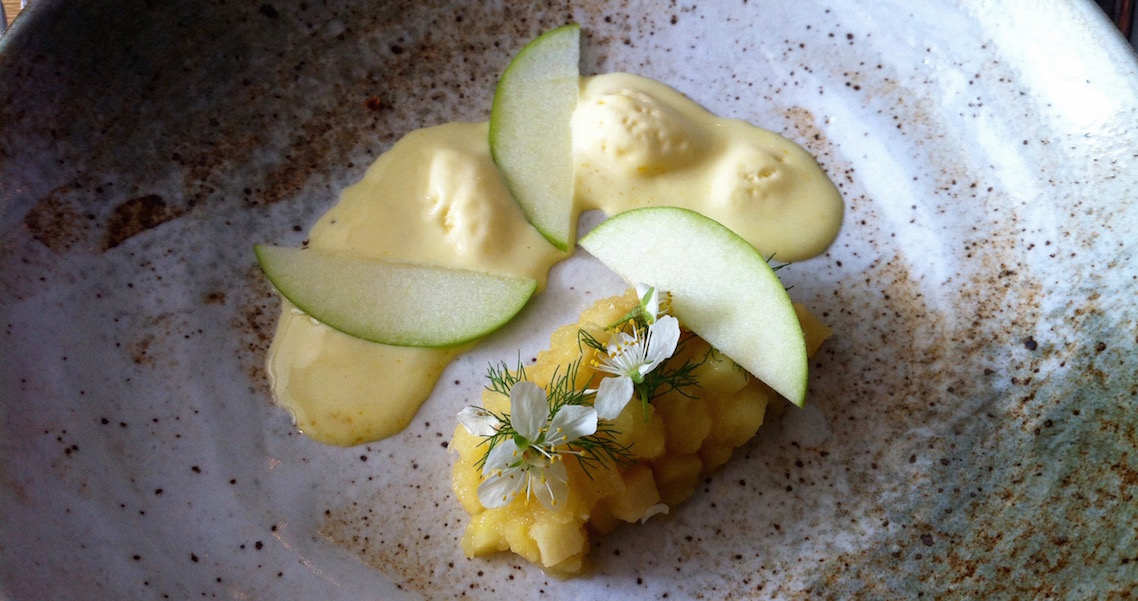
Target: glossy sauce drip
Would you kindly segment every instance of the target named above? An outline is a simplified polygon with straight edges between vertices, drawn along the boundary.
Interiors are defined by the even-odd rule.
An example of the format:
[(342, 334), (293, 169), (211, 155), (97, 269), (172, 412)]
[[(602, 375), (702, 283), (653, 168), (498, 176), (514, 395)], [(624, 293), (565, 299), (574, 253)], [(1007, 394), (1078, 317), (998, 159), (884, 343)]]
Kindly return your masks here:
[[(338, 203), (323, 216), (309, 233), (309, 247), (343, 251), (365, 257), (437, 264), (451, 267), (526, 275), (544, 285), (550, 267), (564, 256), (532, 228), (505, 187), (488, 151), (488, 124), (453, 123), (410, 132), (372, 165), (361, 181), (344, 190)], [(276, 402), (290, 410), (299, 429), (311, 438), (331, 444), (353, 445), (394, 435), (406, 427), (450, 361), (472, 345), (439, 349), (392, 346), (362, 341), (319, 323), (283, 300), (282, 313), (269, 354), (268, 369)]]

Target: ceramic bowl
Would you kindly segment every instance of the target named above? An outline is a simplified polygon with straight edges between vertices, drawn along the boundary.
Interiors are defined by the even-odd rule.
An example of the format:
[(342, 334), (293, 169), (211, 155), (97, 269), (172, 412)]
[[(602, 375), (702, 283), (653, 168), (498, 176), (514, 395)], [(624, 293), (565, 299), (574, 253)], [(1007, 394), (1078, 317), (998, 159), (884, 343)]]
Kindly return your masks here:
[[(543, 8), (504, 2), (144, 2), (35, 0), (0, 40), (0, 596), (13, 599), (549, 598), (1119, 598), (1138, 581), (1138, 302), (1138, 61), (1091, 2), (888, 1), (558, 2)], [(293, 244), (381, 152), (414, 127), (488, 118), (494, 83), (515, 51), (538, 33), (570, 20), (584, 26), (582, 72), (628, 71), (663, 80), (715, 112), (776, 130), (812, 151), (840, 188), (847, 204), (843, 232), (826, 254), (782, 271), (790, 290), (836, 330), (812, 364), (808, 405), (772, 421), (669, 519), (623, 528), (595, 542), (588, 575), (561, 581), (510, 555), (468, 560), (457, 544), (467, 518), (448, 488), (455, 412), (479, 396), (485, 365), (543, 349), (553, 328), (623, 285), (583, 253), (553, 270), (550, 287), (513, 323), (452, 364), (408, 429), (394, 438), (350, 448), (323, 446), (295, 432), (287, 412), (273, 405), (263, 367), (280, 303), (253, 260), (253, 242)]]

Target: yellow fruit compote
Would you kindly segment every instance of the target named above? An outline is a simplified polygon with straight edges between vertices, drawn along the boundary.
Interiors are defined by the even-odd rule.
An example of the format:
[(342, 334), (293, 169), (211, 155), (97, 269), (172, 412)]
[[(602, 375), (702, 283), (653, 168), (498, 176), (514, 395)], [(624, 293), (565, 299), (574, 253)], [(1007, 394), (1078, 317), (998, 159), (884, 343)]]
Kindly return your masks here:
[[(457, 455), (453, 469), (452, 490), (470, 517), (461, 545), (470, 558), (509, 550), (559, 576), (568, 577), (583, 571), (591, 534), (606, 534), (622, 523), (642, 522), (668, 511), (690, 497), (701, 480), (727, 462), (733, 451), (755, 436), (770, 405), (781, 410), (785, 403), (773, 391), (689, 331), (681, 329), (681, 341), (670, 361), (695, 365), (692, 375), (699, 385), (665, 391), (645, 405), (634, 398), (609, 425), (615, 440), (629, 452), (621, 461), (589, 466), (587, 471), (571, 456), (564, 458), (569, 483), (567, 499), (552, 510), (523, 492), (505, 506), (487, 510), (479, 499), (478, 489), (484, 478), (479, 466), (487, 451), (486, 438), (471, 434), (462, 424), (456, 428), (450, 447)], [(619, 321), (638, 305), (637, 293), (631, 290), (623, 296), (602, 300), (582, 313), (579, 322), (555, 330), (549, 349), (538, 354), (535, 364), (525, 366), (525, 379), (544, 389), (576, 363), (576, 389), (596, 389), (604, 374), (594, 369), (600, 352), (580, 343), (582, 331), (604, 344), (611, 336), (607, 326)], [(808, 353), (812, 355), (831, 332), (818, 318), (796, 305), (806, 340)], [(510, 412), (510, 398), (499, 392), (485, 390), (482, 407), (499, 415)]]

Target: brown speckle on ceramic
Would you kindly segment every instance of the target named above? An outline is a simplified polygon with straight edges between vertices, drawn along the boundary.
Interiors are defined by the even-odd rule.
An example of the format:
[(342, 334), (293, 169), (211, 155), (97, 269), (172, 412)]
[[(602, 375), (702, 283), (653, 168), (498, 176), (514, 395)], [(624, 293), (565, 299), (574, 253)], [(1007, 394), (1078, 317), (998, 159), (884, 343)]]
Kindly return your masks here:
[(126, 200), (114, 207), (107, 221), (105, 240), (103, 244), (103, 250), (108, 250), (117, 246), (130, 237), (157, 226), (181, 215), (182, 209), (169, 206), (157, 193)]
[[(568, 598), (1123, 598), (1138, 580), (1138, 504), (1136, 242), (1138, 84), (1133, 56), (1085, 4), (1048, 0), (1026, 12), (980, 2), (911, 2), (903, 10), (869, 1), (650, 5), (636, 2), (560, 2), (541, 8), (502, 3), (393, 2), (133, 4), (36, 0), (0, 41), (0, 343), (0, 509), (11, 527), (0, 550), (0, 596), (7, 598), (438, 598), (494, 596)], [(570, 20), (584, 24), (583, 72), (630, 71), (664, 80), (715, 112), (779, 131), (815, 153), (848, 202), (843, 233), (825, 255), (781, 271), (795, 299), (806, 303), (836, 331), (813, 361), (808, 405), (771, 418), (754, 440), (674, 514), (597, 539), (587, 577), (560, 582), (513, 556), (466, 560), (457, 544), (467, 518), (450, 492), (450, 435), (458, 409), (479, 399), (486, 363), (536, 355), (555, 326), (624, 285), (583, 254), (555, 268), (547, 289), (512, 324), (451, 365), (410, 427), (397, 437), (353, 448), (324, 447), (296, 433), (288, 413), (272, 405), (263, 366), (280, 303), (253, 260), (252, 243), (300, 244), (317, 217), (398, 137), (417, 126), (488, 118), (495, 81), (513, 53), (534, 35)]]
[(63, 191), (59, 189), (46, 195), (24, 215), (24, 224), (33, 238), (56, 253), (63, 253), (82, 241), (88, 228), (88, 218), (76, 207), (61, 199)]

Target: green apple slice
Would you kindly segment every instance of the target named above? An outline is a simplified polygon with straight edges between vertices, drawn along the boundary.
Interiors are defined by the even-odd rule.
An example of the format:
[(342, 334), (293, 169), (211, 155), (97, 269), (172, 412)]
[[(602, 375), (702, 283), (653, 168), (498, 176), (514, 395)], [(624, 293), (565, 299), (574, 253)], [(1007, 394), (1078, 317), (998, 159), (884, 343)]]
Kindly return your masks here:
[(808, 367), (803, 331), (783, 285), (760, 253), (748, 242), (715, 221), (691, 210), (669, 207), (652, 207), (625, 212), (605, 220), (578, 243), (630, 284), (643, 283), (672, 294), (672, 313), (687, 327), (795, 405), (804, 405)]
[(580, 26), (571, 24), (548, 31), (525, 46), (508, 65), (495, 90), (489, 128), (489, 143), (492, 155), (509, 189), (535, 228), (558, 249), (566, 251), (574, 244), (573, 197), (574, 174), (572, 152), (571, 117), (578, 101), (579, 87)]
[(255, 251), (262, 269), (281, 294), (311, 317), (335, 329), (364, 340), (398, 346), (437, 347), (455, 346), (481, 337), (503, 325), (521, 310), (536, 289), (536, 281), (531, 278), (483, 273), (465, 270), (361, 258), (326, 250), (257, 245)]

